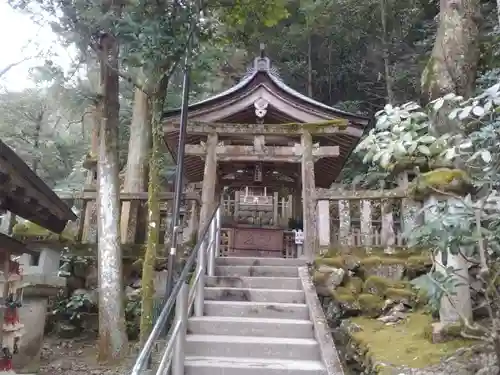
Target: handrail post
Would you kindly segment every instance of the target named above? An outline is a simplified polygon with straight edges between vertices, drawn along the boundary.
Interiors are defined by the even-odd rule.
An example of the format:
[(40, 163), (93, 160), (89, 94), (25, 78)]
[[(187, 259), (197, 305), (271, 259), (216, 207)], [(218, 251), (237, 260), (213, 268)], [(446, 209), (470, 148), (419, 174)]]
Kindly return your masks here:
[[(219, 207), (216, 213), (216, 233), (215, 244), (214, 261), (215, 263), (215, 258), (219, 256), (220, 245), (221, 231), (222, 227), (221, 220), (221, 208)], [(212, 268), (212, 274), (214, 270)]]
[(210, 225), (209, 236), (209, 243), (210, 243), (208, 251), (207, 273), (210, 277), (214, 275), (214, 262), (216, 247), (216, 240), (217, 220), (215, 215)]
[(179, 329), (175, 341), (174, 352), (172, 360), (172, 375), (184, 375), (185, 346), (187, 330), (188, 306), (188, 300), (189, 286), (184, 281), (176, 300), (175, 315), (175, 321), (180, 323)]
[(209, 242), (206, 237), (202, 240), (202, 244), (199, 248), (198, 253), (198, 260), (196, 268), (195, 275), (199, 274), (197, 282), (195, 286), (196, 290), (195, 291), (194, 312), (195, 316), (203, 316), (204, 304), (205, 270), (207, 246), (211, 246)]

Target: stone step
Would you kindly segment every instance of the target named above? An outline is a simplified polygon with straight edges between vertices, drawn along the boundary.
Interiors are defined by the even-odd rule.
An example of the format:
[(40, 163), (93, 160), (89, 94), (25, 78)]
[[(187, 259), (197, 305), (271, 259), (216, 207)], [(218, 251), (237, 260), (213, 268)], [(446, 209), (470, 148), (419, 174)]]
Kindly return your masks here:
[(220, 301), (205, 301), (204, 306), (204, 314), (210, 316), (221, 316), (244, 317), (267, 318), (277, 318), (290, 319), (309, 320), (309, 311), (306, 304), (277, 303), (261, 302)]
[(289, 338), (314, 338), (313, 322), (307, 320), (285, 319), (257, 318), (236, 317), (203, 316), (201, 317), (193, 317), (188, 320), (188, 332), (191, 334), (216, 335), (276, 337)]
[(224, 276), (239, 277), (243, 276), (262, 277), (298, 277), (298, 267), (292, 266), (254, 266), (249, 265), (245, 266), (215, 266), (215, 276)]
[(235, 265), (246, 266), (291, 266), (298, 267), (306, 265), (306, 260), (302, 259), (292, 258), (272, 258), (262, 257), (258, 258), (252, 257), (216, 257), (216, 265), (225, 266), (231, 266)]
[(274, 302), (281, 303), (305, 303), (305, 293), (300, 290), (272, 289), (239, 288), (215, 287), (205, 287), (204, 296), (205, 300), (236, 301)]
[(246, 276), (240, 277), (234, 276), (232, 277), (215, 276), (211, 277), (206, 277), (205, 280), (206, 285), (210, 287), (225, 287), (240, 288), (277, 289), (298, 290), (302, 290), (302, 287), (300, 279), (295, 277), (252, 277)]
[(281, 360), (277, 359), (256, 359), (244, 357), (240, 358), (191, 356), (186, 358), (185, 365), (185, 375), (280, 375), (327, 375), (326, 370), (322, 363), (317, 361)]
[(210, 335), (188, 335), (186, 339), (186, 345), (185, 350), (186, 356), (192, 355), (214, 357), (232, 357), (255, 358), (309, 360), (320, 360), (319, 347), (318, 343), (313, 339), (280, 338), (270, 337), (238, 336)]

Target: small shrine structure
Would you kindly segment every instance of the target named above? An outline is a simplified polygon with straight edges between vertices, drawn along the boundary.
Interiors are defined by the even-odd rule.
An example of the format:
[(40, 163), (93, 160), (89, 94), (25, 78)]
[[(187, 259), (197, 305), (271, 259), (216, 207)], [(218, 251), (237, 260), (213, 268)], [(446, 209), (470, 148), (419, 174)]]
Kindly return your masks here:
[[(39, 354), (42, 344), (48, 295), (36, 293), (32, 296), (25, 292), (25, 286), (33, 292), (36, 287), (46, 290), (55, 290), (55, 286), (47, 284), (52, 272), (57, 272), (59, 265), (59, 253), (54, 253), (49, 250), (34, 251), (26, 248), (22, 243), (5, 234), (11, 232), (14, 225), (14, 214), (56, 233), (61, 233), (68, 222), (76, 219), (76, 215), (58, 197), (18, 156), (13, 150), (0, 140), (0, 209), (3, 214), (0, 230), (0, 281), (1, 287), (0, 320), (3, 324), (0, 333), (1, 350), (0, 359), (0, 374), (15, 374), (13, 369), (16, 364), (20, 367), (31, 364)], [(41, 280), (35, 282), (26, 280), (24, 272), (27, 267), (38, 273), (30, 275)], [(28, 308), (23, 313), (23, 304), (28, 299)], [(44, 299), (41, 305), (37, 303), (40, 298)], [(20, 358), (16, 362), (16, 353)]]
[[(219, 94), (189, 106), (185, 163), (185, 177), (188, 183), (201, 182), (201, 203), (199, 229), (204, 227), (217, 200), (222, 196), (224, 210), (223, 225), (226, 229), (227, 238), (225, 251), (233, 255), (246, 256), (313, 256), (317, 247), (318, 217), (322, 217), (321, 210), (329, 207), (317, 205), (316, 194), (318, 188), (329, 188), (337, 178), (345, 162), (362, 135), (368, 119), (323, 104), (298, 92), (285, 84), (262, 49), (260, 56), (255, 59), (252, 67), (238, 84)], [(180, 109), (166, 112), (164, 116), (164, 138), (169, 151), (176, 160), (180, 121)], [(304, 229), (303, 254), (292, 254), (286, 249), (287, 235), (294, 229)]]

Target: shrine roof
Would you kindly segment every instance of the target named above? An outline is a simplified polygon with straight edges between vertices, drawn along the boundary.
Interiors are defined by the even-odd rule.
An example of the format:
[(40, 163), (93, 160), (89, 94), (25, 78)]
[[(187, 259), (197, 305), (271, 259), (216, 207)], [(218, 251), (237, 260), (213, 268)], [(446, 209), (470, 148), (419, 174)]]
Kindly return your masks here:
[[(296, 104), (304, 106), (301, 110), (312, 111), (321, 119), (326, 120), (337, 118), (341, 118), (349, 120), (352, 124), (365, 125), (369, 122), (369, 118), (344, 111), (324, 104), (297, 91), (284, 83), (280, 77), (278, 71), (273, 67), (269, 58), (262, 55), (259, 57), (255, 58), (253, 65), (239, 83), (220, 93), (189, 105), (190, 118), (197, 117), (197, 112), (200, 111), (206, 112), (206, 110), (217, 112), (224, 101), (229, 101), (233, 104), (239, 99), (239, 101), (245, 97), (245, 93), (249, 94), (260, 88), (264, 87), (273, 94), (280, 97), (291, 104)], [(163, 116), (166, 121), (180, 116), (181, 108), (166, 111)], [(221, 121), (221, 118), (214, 118), (210, 115), (210, 121)], [(272, 107), (273, 103), (269, 98), (264, 98)], [(303, 121), (297, 118), (298, 122), (314, 122), (312, 121)], [(203, 116), (195, 120), (204, 121)]]
[[(339, 146), (339, 154), (334, 157), (325, 157), (315, 162), (316, 186), (326, 188), (337, 179), (345, 162), (363, 134), (370, 119), (365, 117), (337, 109), (317, 101), (293, 89), (284, 83), (268, 57), (262, 54), (255, 59), (252, 67), (238, 84), (216, 95), (189, 105), (186, 144), (199, 144), (206, 141), (207, 133), (214, 132), (219, 133), (219, 141), (226, 145), (252, 145), (254, 135), (265, 135), (267, 144), (272, 145), (289, 146), (300, 141), (300, 133), (306, 130), (312, 133), (314, 143), (323, 146)], [(165, 143), (175, 161), (177, 155), (181, 108), (167, 111), (163, 115)], [(186, 179), (190, 182), (202, 181), (204, 176), (204, 161), (197, 156), (186, 155), (185, 160)], [(225, 163), (231, 166), (219, 166), (229, 174), (237, 170), (245, 169), (245, 163)], [(278, 167), (287, 169), (289, 177), (300, 176), (297, 165), (285, 164)]]
[(0, 140), (0, 209), (10, 211), (10, 212), (56, 233), (61, 233), (64, 229), (68, 221), (76, 220), (77, 216), (72, 211), (28, 166), (10, 147)]

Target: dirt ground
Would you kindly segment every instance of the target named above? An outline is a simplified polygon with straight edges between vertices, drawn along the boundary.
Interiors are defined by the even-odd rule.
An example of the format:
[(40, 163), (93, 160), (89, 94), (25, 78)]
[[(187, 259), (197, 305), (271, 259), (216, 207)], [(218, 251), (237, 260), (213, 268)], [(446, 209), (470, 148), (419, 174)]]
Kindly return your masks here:
[(95, 338), (85, 337), (74, 339), (62, 339), (54, 337), (47, 337), (41, 352), (41, 370), (37, 375), (122, 375), (131, 369), (133, 361), (137, 354), (137, 344), (131, 344), (130, 353), (130, 358), (121, 365), (117, 366), (113, 366), (99, 365), (96, 360), (96, 343)]

